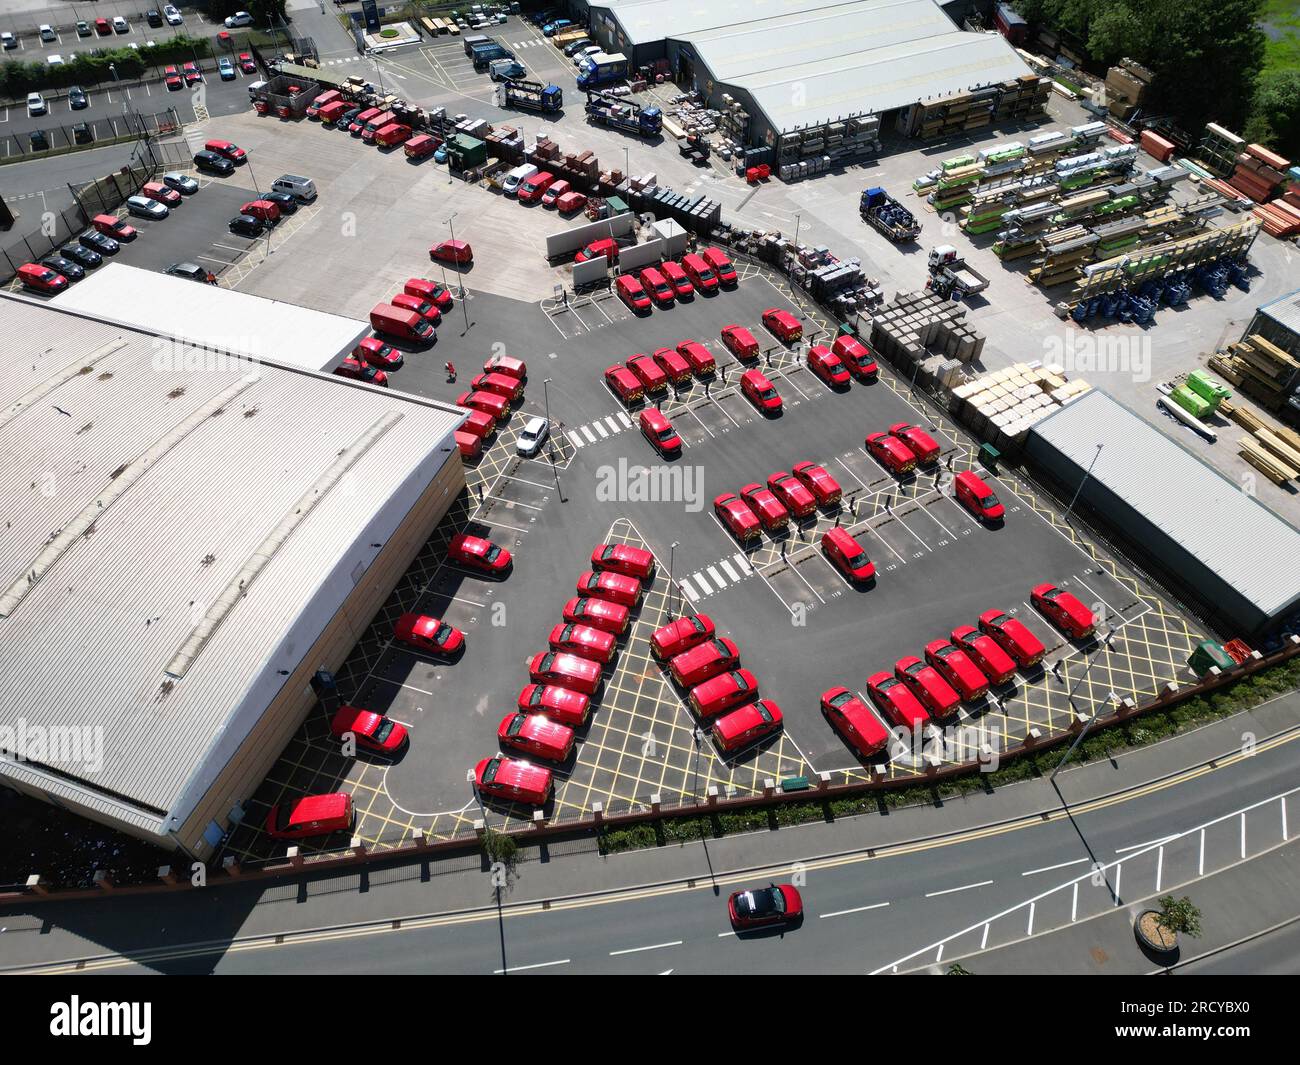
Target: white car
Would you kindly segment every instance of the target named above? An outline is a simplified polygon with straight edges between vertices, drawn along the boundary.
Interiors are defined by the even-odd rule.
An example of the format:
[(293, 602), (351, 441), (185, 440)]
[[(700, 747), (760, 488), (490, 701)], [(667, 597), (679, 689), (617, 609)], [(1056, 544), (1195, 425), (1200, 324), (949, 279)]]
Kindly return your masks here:
[(112, 20), (112, 25), (115, 32), (119, 34), (126, 34), (129, 30), (129, 25), (126, 19), (121, 16), (115, 16)]
[(44, 42), (52, 42), (56, 40), (57, 36), (52, 26), (48, 24), (41, 24), (38, 31), (40, 40)]
[(27, 108), (29, 116), (35, 116), (47, 114), (47, 106), (46, 102), (41, 94), (37, 92), (28, 93), (27, 100)]
[(54, 67), (64, 65), (64, 59), (62, 55), (56, 53), (47, 55), (47, 66)]
[(11, 50), (17, 47), (17, 40), (13, 33), (5, 31), (0, 33), (0, 45), (6, 50)]
[(546, 418), (540, 416), (531, 418), (520, 433), (517, 439), (517, 451), (519, 455), (526, 457), (537, 455), (549, 435), (549, 424)]
[(236, 13), (228, 17), (223, 21), (226, 28), (237, 28), (251, 25), (253, 22), (253, 16), (247, 11), (237, 11)]
[(164, 6), (163, 11), (164, 16), (168, 24), (174, 26), (183, 25), (183, 20), (182, 15), (175, 6), (169, 4)]

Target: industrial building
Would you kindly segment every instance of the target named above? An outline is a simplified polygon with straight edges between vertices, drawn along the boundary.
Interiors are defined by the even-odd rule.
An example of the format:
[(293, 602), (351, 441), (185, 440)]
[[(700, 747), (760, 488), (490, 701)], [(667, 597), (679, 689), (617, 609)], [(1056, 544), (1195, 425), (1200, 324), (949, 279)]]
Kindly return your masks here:
[[(465, 413), (458, 408), (300, 368), (293, 363), (320, 357), (362, 323), (273, 304), (276, 316), (297, 315), (272, 333), (251, 297), (148, 272), (148, 285), (175, 285), (174, 296), (208, 303), (204, 320), (184, 323), (193, 335), (216, 338), (246, 309), (254, 316), (238, 330), (256, 336), (256, 362), (211, 343), (205, 347), (141, 326), (99, 320), (64, 308), (61, 301), (95, 303), (95, 288), (117, 285), (110, 267), (51, 304), (7, 295), (0, 299), (0, 328), (9, 339), (10, 365), (0, 385), (0, 445), (6, 457), (0, 483), (6, 521), (0, 552), (0, 784), (201, 860), (211, 856), (313, 704), (312, 678), (319, 669), (338, 669), (465, 483), (454, 433)], [(119, 316), (176, 320), (152, 287), (116, 309)]]
[(1243, 341), (1253, 335), (1259, 335), (1294, 358), (1300, 361), (1300, 290), (1296, 290), (1259, 307), (1249, 325), (1242, 335)]
[(776, 149), (778, 163), (806, 157), (848, 157), (870, 149), (890, 123), (908, 134), (917, 132), (914, 104), (943, 98), (964, 99), (969, 90), (989, 88), (989, 100), (976, 103), (976, 110), (994, 120), (1004, 88), (1019, 99), (1022, 79), (1040, 82), (1006, 39), (995, 33), (964, 33), (935, 0), (725, 0), (703, 4), (690, 0), (591, 0), (576, 0), (580, 18), (586, 17), (595, 39), (608, 52), (626, 54), (635, 69), (666, 63), (669, 76), (680, 86), (698, 91), (709, 106), (725, 112), (737, 105), (747, 116), (746, 144)]
[(1025, 455), (1056, 484), (1067, 501), (1077, 495), (1075, 510), (1089, 511), (1099, 524), (1117, 532), (1141, 554), (1138, 561), (1149, 566), (1227, 636), (1261, 636), (1275, 630), (1300, 608), (1300, 532), (1207, 464), (1108, 395), (1094, 388), (1038, 422), (1026, 434)]

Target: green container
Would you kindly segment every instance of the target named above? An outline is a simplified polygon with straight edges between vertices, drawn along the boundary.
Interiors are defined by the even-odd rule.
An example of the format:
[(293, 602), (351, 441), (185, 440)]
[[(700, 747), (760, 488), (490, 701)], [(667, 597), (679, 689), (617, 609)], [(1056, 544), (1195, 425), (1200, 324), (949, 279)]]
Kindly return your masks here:
[(1210, 403), (1212, 410), (1216, 409), (1223, 400), (1231, 397), (1231, 392), (1227, 387), (1203, 370), (1196, 370), (1189, 374), (1186, 383), (1188, 388)]
[(990, 443), (983, 443), (979, 450), (979, 461), (984, 468), (991, 472), (997, 472), (997, 468), (1001, 457), (1001, 451)]
[(977, 161), (975, 156), (970, 154), (964, 154), (944, 160), (941, 164), (942, 171), (946, 171), (974, 164)]
[(1236, 668), (1237, 663), (1226, 651), (1223, 646), (1211, 640), (1204, 640), (1197, 645), (1188, 660), (1189, 667), (1200, 677), (1206, 676), (1211, 667), (1217, 667), (1224, 673)]
[(797, 776), (782, 780), (780, 785), (782, 792), (787, 792), (807, 790), (811, 787), (811, 782), (806, 776)]
[(1210, 403), (1185, 385), (1180, 385), (1171, 393), (1171, 398), (1181, 407), (1199, 419), (1207, 417), (1213, 409)]

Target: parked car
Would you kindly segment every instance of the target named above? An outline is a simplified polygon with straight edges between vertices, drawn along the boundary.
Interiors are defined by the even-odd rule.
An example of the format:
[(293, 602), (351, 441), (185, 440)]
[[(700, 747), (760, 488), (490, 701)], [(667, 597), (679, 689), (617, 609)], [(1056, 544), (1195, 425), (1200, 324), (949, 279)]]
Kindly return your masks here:
[(802, 326), (796, 317), (788, 311), (778, 308), (768, 308), (762, 312), (762, 321), (765, 328), (780, 340), (787, 343), (800, 339), (802, 335)]
[(611, 572), (596, 572), (588, 570), (582, 573), (576, 583), (576, 589), (579, 594), (602, 598), (630, 608), (635, 606), (640, 599), (642, 592), (641, 582), (634, 578)]
[(394, 639), (420, 650), (444, 656), (454, 655), (465, 647), (465, 636), (462, 631), (436, 617), (405, 612), (396, 622), (394, 628)]
[(708, 614), (697, 614), (692, 616), (684, 616), (661, 627), (652, 634), (650, 642), (652, 653), (660, 660), (668, 660), (713, 637), (716, 628)]
[(512, 555), (508, 550), (497, 545), (489, 539), (461, 532), (454, 536), (448, 545), (448, 559), (469, 568), (493, 575), (502, 575), (510, 569), (512, 562)]
[(699, 718), (710, 719), (741, 704), (757, 698), (759, 689), (756, 677), (748, 669), (740, 668), (715, 676), (692, 688), (689, 694), (689, 702)]
[(33, 117), (46, 114), (48, 110), (48, 106), (42, 94), (38, 92), (30, 92), (27, 96), (27, 109), (28, 115)]
[(137, 231), (123, 220), (109, 214), (100, 214), (93, 217), (91, 221), (92, 226), (101, 233), (112, 238), (117, 241), (128, 242), (134, 240), (137, 235)]
[(120, 16), (116, 16), (112, 18), (112, 23), (115, 33), (122, 34), (129, 32), (129, 25), (126, 19)]
[(889, 731), (877, 716), (863, 700), (847, 688), (841, 686), (831, 688), (823, 693), (820, 701), (823, 714), (831, 725), (858, 754), (865, 758), (872, 758), (887, 746), (890, 736)]
[(670, 260), (665, 260), (659, 268), (663, 275), (671, 286), (675, 295), (679, 300), (692, 298), (694, 294), (694, 286), (690, 279), (680, 265)]
[(956, 628), (949, 634), (952, 644), (967, 654), (986, 676), (992, 685), (1001, 685), (1010, 679), (1015, 673), (1016, 663), (996, 641), (975, 627), (967, 625)]
[(518, 710), (526, 713), (533, 712), (542, 713), (554, 720), (573, 727), (580, 727), (586, 723), (590, 709), (590, 701), (587, 695), (558, 685), (535, 683), (529, 683), (522, 690), (517, 701)]
[(171, 264), (164, 272), (168, 275), (199, 282), (206, 283), (213, 277), (206, 269), (198, 264), (189, 261)]
[(715, 637), (677, 655), (670, 660), (669, 666), (674, 682), (685, 688), (691, 688), (720, 673), (740, 667), (740, 653), (734, 642), (724, 637)]
[(147, 182), (141, 189), (141, 194), (170, 208), (182, 203), (182, 197), (180, 193), (161, 182)]
[(254, 20), (251, 14), (246, 11), (238, 11), (232, 15), (225, 18), (224, 24), (227, 29), (240, 28), (252, 25)]
[(780, 730), (783, 723), (783, 715), (778, 705), (770, 699), (764, 699), (744, 706), (716, 719), (711, 730), (715, 742), (724, 753), (730, 753), (744, 748)]
[(566, 603), (562, 615), (565, 622), (575, 624), (588, 626), (616, 636), (622, 635), (626, 630), (630, 617), (629, 608), (604, 599), (582, 596), (570, 598)]
[(955, 711), (961, 702), (959, 694), (935, 667), (915, 656), (905, 656), (896, 662), (894, 673), (912, 691), (931, 714), (936, 717), (943, 717)]
[(285, 193), (273, 191), (262, 194), (261, 199), (272, 204), (277, 208), (279, 215), (290, 215), (295, 213), (298, 208), (298, 203), (294, 197)]
[(846, 577), (855, 582), (869, 582), (875, 580), (876, 568), (859, 542), (844, 528), (837, 526), (826, 531), (821, 538), (822, 549), (830, 560)]
[(1086, 639), (1096, 632), (1096, 619), (1094, 613), (1075, 596), (1051, 583), (1043, 583), (1034, 587), (1031, 592), (1031, 602), (1058, 627), (1074, 639)]
[(867, 347), (854, 337), (843, 335), (836, 338), (831, 349), (834, 354), (839, 357), (854, 377), (863, 382), (875, 381), (878, 376), (878, 365)]
[(237, 76), (233, 62), (227, 57), (220, 57), (217, 64), (220, 78), (224, 81), (235, 80)]
[(689, 364), (693, 373), (699, 378), (712, 377), (716, 371), (716, 361), (713, 356), (703, 344), (692, 340), (687, 340), (678, 344), (676, 350)]
[(445, 262), (455, 265), (466, 265), (471, 263), (473, 259), (472, 247), (466, 242), (459, 240), (449, 240), (440, 242), (430, 247), (430, 256), (432, 260)]
[(71, 86), (68, 90), (68, 97), (69, 105), (71, 110), (79, 110), (87, 108), (89, 104), (88, 96), (82, 88), (78, 86)]
[[(403, 290), (406, 294), (418, 297), (432, 304), (444, 313), (451, 308), (453, 302), (450, 292), (441, 284), (425, 278), (409, 278), (404, 282)], [(492, 356), (484, 365), (485, 372), (504, 372), (523, 380), (524, 374), (505, 369), (506, 363), (493, 362), (498, 357)], [(520, 360), (514, 360), (520, 368), (524, 365)], [(510, 357), (502, 356), (502, 360)]]
[(160, 27), (164, 24), (162, 14), (156, 9), (150, 9), (146, 11), (146, 21), (150, 27)]
[(497, 736), (501, 746), (556, 762), (566, 761), (572, 753), (575, 738), (573, 729), (564, 724), (553, 721), (543, 714), (527, 714), (520, 712), (513, 712), (506, 715), (499, 724)]
[(954, 479), (954, 492), (956, 499), (980, 520), (991, 523), (1000, 523), (1005, 517), (1005, 508), (985, 481), (972, 471), (959, 472)]
[(627, 359), (626, 365), (636, 376), (647, 393), (666, 393), (668, 382), (667, 376), (651, 357), (645, 354), (637, 354)]
[(83, 279), (85, 275), (85, 269), (76, 262), (57, 254), (50, 254), (40, 260), (40, 264), (66, 277), (69, 282), (73, 282)]
[(674, 387), (684, 386), (690, 382), (692, 374), (691, 364), (673, 348), (657, 348), (652, 356), (654, 362), (665, 375)]
[(519, 434), (516, 443), (516, 449), (518, 454), (525, 457), (532, 457), (539, 453), (543, 445), (549, 436), (549, 422), (545, 417), (537, 416), (529, 420)]
[[(114, 255), (120, 250), (119, 240), (109, 236), (98, 227), (78, 236), (78, 243), (102, 255)], [(134, 230), (130, 231), (134, 236)]]
[(262, 219), (252, 215), (240, 215), (231, 219), (228, 225), (230, 232), (252, 238), (260, 236), (266, 227)]
[(925, 660), (940, 673), (959, 694), (964, 701), (971, 701), (981, 698), (988, 690), (989, 680), (966, 652), (949, 641), (937, 640), (926, 645), (924, 649)]
[(353, 357), (380, 369), (393, 370), (401, 368), (404, 364), (404, 357), (403, 353), (377, 337), (366, 337), (359, 341), (352, 353)]
[(640, 272), (639, 279), (642, 285), (657, 305), (663, 308), (671, 308), (675, 302), (675, 295), (672, 287), (660, 271), (652, 267), (647, 267)]
[(828, 507), (838, 504), (842, 497), (842, 488), (824, 467), (811, 461), (801, 461), (792, 467), (791, 473), (812, 492), (819, 506)]
[(509, 403), (505, 398), (493, 393), (477, 391), (467, 391), (457, 396), (456, 405), (481, 411), (493, 417), (498, 424), (502, 423), (509, 417), (510, 409)]
[(614, 543), (600, 543), (591, 551), (590, 564), (593, 570), (615, 572), (647, 582), (652, 581), (656, 571), (654, 555), (648, 550), (633, 545)]
[(735, 324), (731, 324), (723, 327), (720, 334), (722, 342), (737, 359), (744, 361), (755, 359), (759, 356), (760, 351), (758, 343), (751, 333), (744, 327)]
[(557, 685), (590, 696), (596, 693), (601, 683), (602, 671), (601, 664), (575, 654), (550, 651), (535, 655), (529, 665), (530, 680), (535, 683)]
[(185, 196), (191, 195), (199, 190), (199, 185), (197, 181), (187, 175), (177, 172), (167, 172), (162, 177), (163, 184)]
[(624, 404), (629, 406), (643, 398), (644, 394), (644, 386), (635, 374), (625, 366), (618, 365), (607, 368), (604, 375), (606, 385)]
[(518, 759), (495, 757), (481, 760), (474, 769), (475, 784), (480, 794), (494, 798), (540, 806), (547, 802), (553, 788), (553, 778), (550, 770)]
[(307, 796), (294, 800), (285, 800), (271, 807), (264, 826), (268, 835), (276, 839), (299, 839), (351, 830), (353, 823), (353, 807), (351, 797), (346, 792)]
[(548, 636), (548, 645), (552, 651), (574, 654), (606, 666), (611, 660), (615, 650), (615, 637), (611, 634), (595, 627), (576, 623), (562, 623), (554, 626)]
[(18, 268), (17, 275), (19, 281), (24, 287), (34, 291), (50, 294), (61, 292), (68, 287), (69, 281), (67, 277), (38, 263), (26, 263)]
[(931, 718), (910, 688), (891, 673), (882, 671), (868, 677), (868, 694), (888, 719), (898, 726), (914, 731), (923, 727)]
[(640, 313), (651, 309), (651, 301), (639, 279), (630, 274), (620, 274), (616, 280), (615, 289), (618, 296), (634, 313)]
[(112, 34), (112, 28), (108, 18), (101, 17), (94, 19), (94, 27), (97, 34), (101, 36), (107, 36)]
[(806, 361), (813, 373), (832, 389), (841, 389), (849, 386), (851, 382), (850, 373), (841, 360), (829, 348), (820, 345), (810, 347)]
[(772, 491), (795, 518), (803, 518), (809, 516), (816, 510), (817, 500), (811, 491), (800, 481), (785, 471), (778, 471), (767, 477), (767, 487)]
[(773, 492), (760, 483), (754, 482), (740, 488), (740, 497), (744, 502), (759, 518), (765, 530), (772, 534), (778, 532), (787, 527), (789, 520), (789, 512)]
[(716, 273), (720, 284), (725, 287), (733, 287), (738, 284), (738, 277), (729, 257), (720, 249), (716, 247), (707, 247), (700, 254), (705, 261)]
[(882, 432), (877, 432), (866, 435), (865, 446), (868, 452), (890, 472), (901, 477), (910, 474), (915, 468), (917, 461), (912, 451), (898, 438)]
[(684, 256), (681, 261), (682, 268), (694, 285), (695, 289), (707, 295), (715, 293), (718, 289), (719, 285), (716, 273), (703, 257), (697, 254), (691, 253)]
[(940, 448), (937, 442), (926, 432), (917, 426), (901, 421), (890, 426), (890, 434), (902, 441), (915, 456), (919, 465), (928, 466), (936, 463), (940, 455)]
[(783, 409), (782, 398), (772, 382), (762, 371), (755, 367), (747, 370), (741, 375), (740, 384), (742, 393), (757, 408), (765, 414), (772, 415), (780, 413)]
[(228, 159), (211, 151), (203, 150), (196, 153), (193, 158), (193, 163), (198, 170), (217, 175), (230, 175), (234, 169), (234, 164)]
[(180, 12), (175, 6), (168, 4), (163, 7), (163, 14), (168, 24), (172, 26), (183, 25), (183, 18)]
[[(211, 139), (205, 142), (204, 151), (212, 152), (234, 164), (244, 164), (247, 159), (247, 152), (232, 142), (220, 139)], [(186, 67), (194, 65), (188, 63)]]
[(257, 71), (256, 63), (250, 53), (238, 53), (237, 60), (242, 72), (248, 74), (255, 74)]
[(397, 752), (408, 740), (408, 732), (402, 724), (374, 711), (344, 704), (335, 714), (331, 721), (331, 735), (337, 739), (341, 739), (348, 734), (352, 734), (358, 747), (387, 755)]
[(743, 543), (759, 537), (761, 529), (759, 519), (744, 501), (733, 493), (723, 493), (715, 498), (713, 504), (715, 514), (736, 539)]
[(64, 257), (72, 260), (85, 268), (95, 268), (102, 264), (103, 259), (100, 253), (76, 243), (70, 243), (60, 248), (60, 254)]
[(1030, 668), (1040, 663), (1045, 653), (1045, 647), (1022, 622), (1003, 611), (994, 609), (981, 614), (978, 622), (980, 631), (991, 637), (1023, 668)]

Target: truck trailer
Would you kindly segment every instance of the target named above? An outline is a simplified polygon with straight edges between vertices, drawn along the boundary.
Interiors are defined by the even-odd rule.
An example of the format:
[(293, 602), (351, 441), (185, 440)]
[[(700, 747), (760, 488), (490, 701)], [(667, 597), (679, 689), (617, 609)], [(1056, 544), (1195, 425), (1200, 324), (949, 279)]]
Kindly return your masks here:
[(989, 286), (988, 279), (968, 265), (953, 245), (943, 245), (932, 249), (928, 258), (930, 277), (926, 288), (944, 297), (951, 296), (955, 299), (960, 299), (982, 291)]
[(662, 114), (660, 108), (652, 106), (641, 107), (634, 102), (606, 93), (588, 91), (586, 109), (588, 121), (642, 136), (651, 137), (659, 134), (662, 129)]
[(562, 89), (556, 85), (537, 82), (508, 80), (501, 83), (498, 89), (498, 97), (497, 106), (506, 106), (546, 113), (558, 112), (563, 106)]
[(864, 220), (888, 239), (897, 243), (915, 240), (921, 232), (921, 226), (912, 213), (880, 187), (871, 187), (861, 193), (860, 212)]

